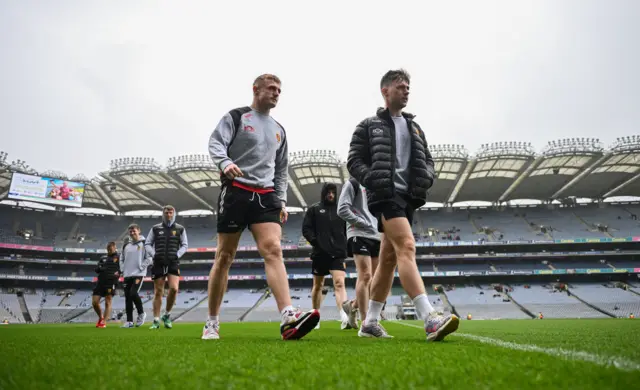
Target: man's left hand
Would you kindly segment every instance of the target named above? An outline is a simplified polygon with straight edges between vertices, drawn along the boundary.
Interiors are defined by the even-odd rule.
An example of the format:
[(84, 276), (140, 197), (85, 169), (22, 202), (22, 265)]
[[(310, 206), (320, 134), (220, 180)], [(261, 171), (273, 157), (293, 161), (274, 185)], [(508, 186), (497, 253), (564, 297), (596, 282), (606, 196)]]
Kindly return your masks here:
[(286, 209), (287, 208), (283, 206), (281, 210), (280, 217), (281, 223), (286, 223), (288, 219), (288, 213)]

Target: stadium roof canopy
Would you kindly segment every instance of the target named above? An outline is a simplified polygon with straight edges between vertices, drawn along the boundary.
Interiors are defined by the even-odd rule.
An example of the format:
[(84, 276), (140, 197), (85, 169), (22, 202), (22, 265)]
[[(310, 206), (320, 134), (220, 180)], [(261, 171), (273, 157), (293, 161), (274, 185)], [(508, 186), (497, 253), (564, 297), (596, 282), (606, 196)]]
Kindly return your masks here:
[[(461, 145), (430, 145), (438, 178), (430, 191), (429, 202), (448, 204), (472, 201), (483, 201), (498, 203), (522, 199), (549, 201), (571, 197), (601, 199), (622, 196), (640, 196), (640, 135), (618, 138), (608, 149), (597, 139), (575, 138), (552, 141), (539, 153), (535, 153), (530, 143), (518, 142), (502, 142), (486, 144), (473, 156)], [(207, 155), (186, 155), (170, 158), (164, 168), (153, 159), (142, 157), (124, 158), (111, 161), (111, 168), (91, 180), (81, 175), (68, 179), (64, 173), (48, 171), (40, 174), (87, 183), (83, 206), (120, 212), (151, 210), (159, 211), (165, 203), (174, 205), (178, 211), (203, 210), (214, 212), (220, 190), (220, 172)], [(345, 162), (332, 150), (310, 150), (289, 153), (288, 206), (305, 208), (319, 200), (323, 182), (334, 182), (339, 190), (349, 176)], [(0, 153), (0, 199), (7, 197), (12, 172), (38, 174), (21, 160), (8, 162), (6, 153)]]

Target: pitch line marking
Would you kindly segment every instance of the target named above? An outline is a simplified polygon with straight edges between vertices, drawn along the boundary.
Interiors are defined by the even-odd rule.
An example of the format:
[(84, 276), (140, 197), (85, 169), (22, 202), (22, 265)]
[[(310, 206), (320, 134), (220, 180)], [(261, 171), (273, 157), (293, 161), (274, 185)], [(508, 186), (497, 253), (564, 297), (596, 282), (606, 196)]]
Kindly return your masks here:
[[(508, 349), (529, 352), (536, 352), (562, 358), (568, 360), (578, 360), (588, 362), (606, 367), (614, 367), (623, 371), (636, 371), (640, 370), (640, 364), (625, 358), (617, 357), (602, 356), (582, 351), (577, 351), (558, 348), (541, 347), (536, 345), (528, 344), (519, 344), (512, 342), (466, 333), (453, 333), (449, 336), (456, 336)], [(425, 327), (398, 321), (393, 323), (416, 328), (423, 329)]]

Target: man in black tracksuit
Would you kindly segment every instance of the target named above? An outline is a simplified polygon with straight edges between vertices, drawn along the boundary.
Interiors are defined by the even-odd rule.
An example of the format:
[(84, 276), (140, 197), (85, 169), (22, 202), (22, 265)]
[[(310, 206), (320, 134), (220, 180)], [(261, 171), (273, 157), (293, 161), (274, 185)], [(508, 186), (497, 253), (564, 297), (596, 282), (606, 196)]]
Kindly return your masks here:
[(322, 290), (325, 276), (331, 274), (333, 281), (336, 301), (343, 323), (348, 322), (348, 316), (341, 309), (342, 305), (347, 299), (344, 282), (346, 269), (345, 264), (347, 253), (346, 223), (337, 215), (337, 186), (332, 183), (324, 183), (321, 193), (321, 201), (309, 207), (305, 215), (302, 231), (304, 237), (312, 246), (312, 274), (314, 274), (312, 296), (313, 308), (319, 310), (322, 302)]

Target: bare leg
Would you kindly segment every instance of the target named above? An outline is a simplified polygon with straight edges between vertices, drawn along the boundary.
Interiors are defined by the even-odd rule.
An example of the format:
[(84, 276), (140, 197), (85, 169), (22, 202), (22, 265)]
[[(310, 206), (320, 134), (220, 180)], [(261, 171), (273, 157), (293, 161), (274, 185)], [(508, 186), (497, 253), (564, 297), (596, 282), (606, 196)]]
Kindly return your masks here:
[(103, 318), (102, 315), (102, 311), (100, 305), (100, 301), (101, 297), (96, 295), (93, 295), (92, 298), (92, 305), (94, 310), (98, 316), (99, 318)]
[(179, 276), (173, 275), (167, 275), (169, 287), (169, 291), (167, 295), (166, 306), (166, 313), (170, 313), (175, 303), (179, 287)]
[(105, 298), (105, 313), (104, 315), (105, 321), (109, 321), (111, 319), (112, 305), (112, 297), (111, 295), (107, 295)]
[(355, 260), (357, 272), (356, 291), (356, 303), (352, 306), (358, 309), (360, 314), (360, 318), (364, 320), (366, 318), (366, 314), (369, 298), (369, 294), (372, 276), (371, 257), (362, 255), (355, 255)]
[(154, 284), (153, 312), (154, 318), (160, 318), (162, 299), (164, 292), (165, 279), (163, 278), (153, 280)]
[[(416, 263), (415, 255), (416, 251), (415, 246), (415, 240), (410, 226), (406, 218), (394, 218), (386, 221), (383, 216), (382, 222), (384, 226), (385, 234), (384, 244), (391, 243), (395, 252), (400, 280), (403, 287), (411, 299), (425, 293), (425, 288)], [(376, 289), (374, 292), (374, 299), (382, 302), (386, 299), (391, 285), (386, 289)], [(384, 263), (379, 266), (384, 268), (385, 273), (389, 271), (386, 267), (391, 263)]]
[(321, 306), (322, 300), (322, 291), (324, 284), (324, 276), (320, 275), (313, 275), (312, 301), (313, 309), (319, 310)]
[(208, 284), (208, 303), (210, 316), (218, 316), (224, 295), (227, 289), (228, 273), (236, 253), (238, 245), (242, 232), (235, 233), (218, 233), (218, 246), (216, 250), (216, 256), (210, 272)]
[(395, 252), (392, 243), (388, 240), (387, 235), (384, 235), (381, 244), (380, 254), (378, 264), (371, 283), (370, 300), (378, 302), (384, 302), (386, 299), (393, 283), (395, 270), (397, 265), (397, 261)]
[(261, 223), (251, 225), (251, 230), (257, 245), (259, 252), (265, 261), (265, 270), (268, 284), (275, 299), (280, 313), (287, 307), (291, 306), (291, 299), (287, 272), (284, 264), (281, 246), (281, 226), (276, 223)]
[(339, 271), (331, 270), (330, 272), (332, 277), (335, 295), (336, 303), (339, 310), (342, 311), (342, 306), (347, 299), (345, 284), (345, 277), (346, 273), (343, 271)]

